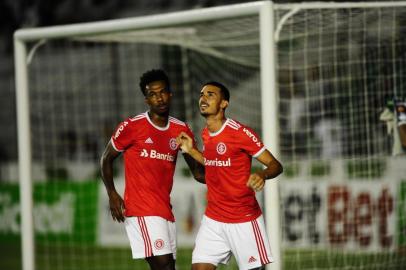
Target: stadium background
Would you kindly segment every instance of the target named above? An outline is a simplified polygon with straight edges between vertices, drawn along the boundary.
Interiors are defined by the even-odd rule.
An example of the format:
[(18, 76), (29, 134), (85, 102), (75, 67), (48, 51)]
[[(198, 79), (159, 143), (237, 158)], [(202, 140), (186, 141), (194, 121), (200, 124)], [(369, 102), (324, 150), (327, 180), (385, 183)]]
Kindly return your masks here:
[[(173, 11), (243, 2), (243, 1), (140, 1), (135, 2), (130, 1), (62, 1), (56, 4), (51, 1), (3, 1), (1, 9), (1, 36), (4, 41), (1, 46), (0, 81), (1, 86), (0, 97), (0, 130), (0, 178), (2, 189), (10, 197), (3, 197), (0, 219), (4, 232), (15, 232), (18, 218), (13, 211), (18, 195), (14, 184), (18, 182), (17, 161), (17, 147), (14, 82), (13, 75), (12, 32), (20, 27), (53, 25), (163, 13)], [(123, 107), (113, 103), (108, 113), (115, 112), (106, 122), (101, 124), (106, 131), (101, 134), (82, 134), (69, 131), (59, 135), (65, 143), (63, 149), (54, 149), (50, 152), (64, 153), (67, 159), (97, 159), (114, 124), (127, 115), (135, 113), (131, 107)], [(293, 215), (288, 211), (283, 214), (292, 219), (292, 228), (285, 231), (287, 238), (298, 246), (310, 243), (318, 243), (319, 229), (315, 221), (309, 225), (304, 221), (311, 220), (297, 215)], [(284, 185), (286, 197), (286, 203), (310, 201), (311, 209), (316, 212), (326, 206), (320, 204), (320, 198), (327, 194), (328, 187), (323, 183), (316, 183), (312, 185), (307, 185), (302, 194), (298, 194), (294, 186)], [(0, 237), (1, 256), (0, 269), (19, 269), (20, 249), (17, 238), (13, 235)], [(53, 164), (52, 168), (38, 170), (37, 178), (69, 179), (70, 177), (79, 178), (85, 175), (93, 174), (97, 179), (97, 168), (84, 166), (64, 168)], [(182, 225), (185, 231), (191, 230), (190, 226), (197, 222), (202, 210), (202, 196), (199, 189), (193, 198), (181, 198), (185, 200), (176, 203), (180, 206), (191, 206), (179, 210), (187, 217)], [(60, 211), (74, 209), (69, 196), (61, 196), (59, 202), (54, 205), (56, 215), (44, 217), (44, 230), (69, 231), (69, 214), (58, 223), (54, 221)], [(124, 240), (118, 240), (114, 233), (120, 229), (109, 223), (108, 218), (95, 217), (89, 222), (90, 226), (97, 223), (113, 234), (111, 238), (102, 240), (102, 243), (123, 245)], [(94, 183), (85, 183), (83, 187), (65, 187), (70, 191), (77, 189), (78, 197), (92, 196), (102, 201), (103, 193)], [(375, 200), (385, 202), (388, 193), (392, 196), (397, 192), (398, 186), (394, 185), (388, 188), (379, 184), (371, 184), (370, 192)], [(328, 166), (319, 163), (317, 166), (310, 165), (310, 175), (319, 176), (318, 180), (331, 177), (340, 178), (340, 171), (329, 171)], [(381, 178), (392, 177), (402, 178), (395, 172), (383, 169), (379, 160), (371, 166), (373, 177)], [(302, 171), (308, 164), (297, 164), (288, 168), (286, 174), (297, 181), (306, 180), (306, 176), (298, 174), (297, 171)], [(184, 107), (188, 104), (177, 103), (173, 114), (182, 119), (186, 119)], [(169, 59), (161, 64), (170, 71), (180, 64), (175, 60)], [(183, 85), (182, 77), (175, 72), (170, 74), (174, 85)], [(91, 242), (101, 238), (92, 230), (84, 234), (90, 238), (84, 240)], [(299, 245), (295, 242), (300, 235), (301, 226), (306, 227), (305, 238)], [(362, 171), (350, 167), (347, 174), (355, 174), (352, 178), (362, 177)], [(367, 247), (373, 251), (381, 251), (380, 243), (376, 242)], [(381, 142), (382, 147), (387, 147), (386, 153), (390, 155), (390, 140)], [(363, 190), (356, 184), (343, 187), (352, 191)], [(47, 159), (53, 159), (34, 149), (34, 156)], [(192, 241), (191, 235), (180, 235), (185, 244)], [(390, 232), (398, 231), (389, 215)], [(133, 91), (139, 91), (134, 77), (134, 88), (126, 90), (128, 95)], [(38, 184), (35, 189), (52, 189), (52, 186)], [(128, 250), (119, 248), (108, 252), (126, 252), (129, 257)], [(294, 155), (299, 155), (307, 149), (298, 148)], [(180, 178), (185, 177), (187, 173), (180, 171), (176, 177)], [(89, 207), (95, 209), (103, 206), (102, 202)], [(199, 127), (199, 123), (192, 123), (196, 132)], [(179, 259), (186, 261), (190, 259), (187, 255)], [(356, 147), (342, 151), (357, 151)], [(102, 257), (104, 249), (92, 251), (99, 252)], [(69, 258), (64, 263), (69, 270)], [(175, 52), (162, 51), (162, 55)], [(314, 78), (320, 76), (315, 69)], [(313, 261), (319, 255), (312, 254)], [(255, 130), (260, 130), (260, 126), (254, 126)], [(297, 264), (291, 268), (301, 268)], [(294, 1), (274, 1), (278, 2), (296, 2)], [(247, 69), (243, 74), (250, 74)], [(281, 143), (289, 144), (289, 140)], [(396, 169), (399, 165), (391, 165)], [(406, 188), (402, 184), (401, 191)], [(83, 264), (90, 265), (91, 261)], [(379, 174), (383, 170), (386, 174)], [(83, 234), (79, 238), (83, 241)], [(52, 220), (55, 224), (49, 225)], [(86, 195), (79, 193), (85, 191)], [(183, 254), (189, 254), (188, 250)]]

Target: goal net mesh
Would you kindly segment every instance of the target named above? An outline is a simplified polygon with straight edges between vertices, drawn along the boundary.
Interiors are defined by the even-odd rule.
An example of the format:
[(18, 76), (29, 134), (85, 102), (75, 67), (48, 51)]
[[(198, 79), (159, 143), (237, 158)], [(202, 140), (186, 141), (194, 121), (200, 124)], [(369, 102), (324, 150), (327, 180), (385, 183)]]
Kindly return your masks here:
[(377, 8), (310, 8), (293, 11), (281, 9), (277, 12), (277, 21), (285, 21), (280, 32), (276, 31), (277, 41), (279, 103), (280, 147), (285, 167), (281, 190), (282, 228), (284, 251), (284, 265), (286, 269), (396, 269), (406, 265), (403, 255), (404, 249), (404, 169), (401, 164), (405, 161), (403, 149), (399, 144), (398, 129), (393, 104), (394, 100), (403, 100), (406, 93), (404, 86), (406, 57), (405, 50), (405, 7)]
[[(278, 157), (284, 165), (284, 174), (280, 177), (281, 231), (283, 269), (398, 269), (405, 266), (406, 225), (405, 212), (406, 193), (404, 156), (393, 157), (392, 153), (404, 150), (396, 143), (397, 124), (390, 120), (394, 112), (393, 100), (405, 98), (406, 30), (406, 7), (302, 9), (293, 11), (276, 4), (275, 23), (284, 22), (276, 31), (276, 42), (279, 133), (280, 151)], [(204, 123), (197, 106), (201, 84), (214, 80), (224, 83), (231, 91), (230, 107), (227, 111), (228, 116), (248, 125), (261, 134), (261, 123), (269, 116), (261, 114), (259, 16), (247, 16), (235, 18), (145, 29), (55, 39), (29, 44), (32, 54), (28, 65), (34, 184), (34, 213), (36, 244), (36, 269), (148, 269), (144, 262), (132, 261), (127, 238), (114, 239), (116, 229), (122, 233), (124, 229), (110, 220), (105, 192), (100, 180), (99, 158), (115, 127), (122, 119), (148, 110), (138, 84), (140, 75), (148, 69), (163, 68), (169, 74), (173, 91), (171, 115), (189, 123), (198, 138)], [(192, 245), (180, 243), (177, 262), (178, 269), (190, 269)], [(187, 229), (179, 225), (178, 231), (192, 239), (198, 228), (200, 215), (185, 216), (176, 217), (179, 224), (192, 216), (196, 221)], [(116, 179), (123, 179), (123, 167), (120, 160), (116, 168)], [(389, 109), (387, 119), (381, 115), (385, 108)], [(196, 208), (204, 208), (204, 201), (198, 201)], [(188, 183), (179, 172), (181, 185)], [(179, 157), (178, 171), (185, 167)], [(226, 269), (237, 269), (234, 262)]]
[[(232, 104), (228, 110), (230, 115), (261, 132), (259, 65), (258, 18), (253, 16), (172, 27), (84, 36), (75, 36), (30, 44), (29, 78), (31, 123), (34, 177), (34, 208), (36, 239), (36, 263), (38, 269), (148, 269), (145, 261), (133, 261), (123, 226), (113, 222), (109, 214), (107, 196), (100, 178), (99, 159), (117, 124), (126, 118), (146, 111), (145, 99), (139, 88), (139, 77), (147, 70), (161, 68), (167, 72), (171, 81), (173, 93), (171, 115), (188, 122), (198, 135), (204, 123), (200, 116), (197, 105), (201, 85), (208, 80), (221, 81), (232, 90)], [(199, 185), (181, 172), (187, 167), (180, 156), (172, 199), (180, 236), (185, 240), (179, 239), (179, 249), (177, 263), (179, 269), (190, 269), (191, 251), (204, 206), (204, 190), (200, 200), (195, 203), (197, 209), (190, 207), (181, 213), (185, 203), (182, 198), (196, 198), (194, 194)], [(116, 185), (122, 190), (124, 174), (122, 160), (118, 160), (115, 170)], [(37, 216), (40, 211), (48, 212)]]

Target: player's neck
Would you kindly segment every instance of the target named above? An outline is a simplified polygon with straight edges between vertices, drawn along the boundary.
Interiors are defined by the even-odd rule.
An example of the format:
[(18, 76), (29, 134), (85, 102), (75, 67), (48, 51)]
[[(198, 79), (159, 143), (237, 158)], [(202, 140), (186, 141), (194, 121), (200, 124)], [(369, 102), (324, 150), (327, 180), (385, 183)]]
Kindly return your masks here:
[(226, 118), (224, 114), (221, 114), (217, 115), (213, 115), (206, 117), (206, 126), (210, 133), (214, 133), (220, 130), (227, 119)]
[(153, 124), (160, 127), (166, 127), (168, 123), (169, 114), (161, 115), (154, 113), (150, 111), (148, 111), (148, 115)]

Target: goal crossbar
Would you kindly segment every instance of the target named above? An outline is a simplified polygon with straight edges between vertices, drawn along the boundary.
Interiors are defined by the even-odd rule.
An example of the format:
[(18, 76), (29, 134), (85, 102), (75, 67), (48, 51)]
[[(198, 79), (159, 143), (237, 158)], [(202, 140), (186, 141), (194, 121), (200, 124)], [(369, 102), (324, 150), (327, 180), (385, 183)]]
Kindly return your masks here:
[(57, 26), (18, 30), (14, 35), (15, 39), (26, 41), (35, 41), (41, 39), (53, 39), (66, 37), (104, 34), (119, 31), (133, 30), (150, 28), (162, 25), (168, 26), (172, 26), (184, 23), (191, 23), (219, 19), (226, 19), (232, 17), (237, 17), (257, 14), (264, 2), (255, 2), (226, 6), (207, 8), (195, 10), (175, 12), (171, 13), (122, 19), (110, 20), (100, 22), (72, 24), (72, 25)]
[[(166, 14), (154, 15), (130, 18), (110, 20), (98, 22), (46, 27), (21, 29), (15, 32), (14, 37), (16, 40), (27, 41), (33, 41), (41, 39), (53, 39), (79, 35), (81, 36), (103, 34), (119, 31), (142, 29), (149, 28), (164, 24), (169, 26), (185, 23), (205, 21), (220, 18), (227, 19), (225, 18), (253, 15), (258, 14), (265, 1), (257, 1), (248, 3), (231, 5), (224, 7), (215, 7), (196, 10), (174, 12)], [(316, 8), (320, 9), (343, 8), (373, 8), (406, 6), (406, 1), (400, 1), (398, 2), (359, 2), (355, 3), (351, 2), (342, 2), (338, 3), (332, 2), (314, 2), (290, 4), (273, 4), (273, 10), (297, 10), (312, 9)]]

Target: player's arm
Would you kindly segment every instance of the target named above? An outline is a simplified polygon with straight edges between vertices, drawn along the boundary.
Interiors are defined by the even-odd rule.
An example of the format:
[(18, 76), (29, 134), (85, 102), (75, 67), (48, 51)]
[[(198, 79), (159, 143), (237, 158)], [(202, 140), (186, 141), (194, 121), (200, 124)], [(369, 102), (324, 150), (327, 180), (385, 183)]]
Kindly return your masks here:
[(113, 162), (120, 154), (120, 152), (116, 151), (110, 141), (107, 145), (104, 151), (100, 161), (101, 169), (101, 174), (107, 193), (109, 197), (109, 201), (110, 209), (113, 220), (120, 222), (124, 222), (124, 217), (123, 213), (124, 207), (124, 202), (122, 198), (118, 193), (115, 188), (113, 177)]
[(192, 138), (185, 132), (181, 132), (176, 139), (183, 153), (183, 155), (194, 177), (197, 181), (201, 183), (205, 183), (204, 160), (203, 156), (201, 152), (195, 148)]
[(180, 147), (183, 153), (189, 154), (190, 156), (202, 165), (204, 166), (204, 158), (202, 153), (197, 149), (195, 147), (193, 143), (193, 139), (186, 133), (185, 132), (181, 132), (176, 139), (177, 143)]
[(256, 159), (265, 165), (265, 169), (251, 174), (247, 182), (247, 186), (251, 188), (256, 191), (262, 190), (265, 184), (265, 180), (274, 178), (283, 172), (283, 168), (281, 164), (268, 150), (264, 150)]
[(189, 168), (193, 175), (194, 179), (203, 184), (205, 184), (205, 171), (204, 166), (195, 159), (189, 154), (187, 153), (183, 153), (183, 156)]

